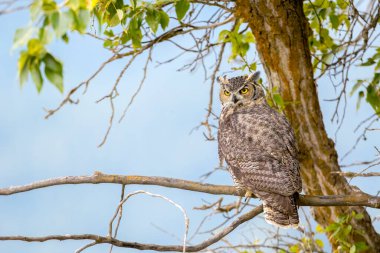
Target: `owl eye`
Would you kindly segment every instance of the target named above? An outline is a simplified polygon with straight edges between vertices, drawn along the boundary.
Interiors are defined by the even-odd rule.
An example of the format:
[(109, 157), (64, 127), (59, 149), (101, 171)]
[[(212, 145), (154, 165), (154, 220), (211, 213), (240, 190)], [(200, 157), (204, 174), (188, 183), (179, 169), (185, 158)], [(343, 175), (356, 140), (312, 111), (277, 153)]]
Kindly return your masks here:
[(248, 93), (248, 88), (242, 88), (239, 92), (241, 93), (239, 94), (244, 94)]
[(229, 91), (225, 90), (224, 91), (224, 95), (226, 96), (230, 96), (231, 93)]

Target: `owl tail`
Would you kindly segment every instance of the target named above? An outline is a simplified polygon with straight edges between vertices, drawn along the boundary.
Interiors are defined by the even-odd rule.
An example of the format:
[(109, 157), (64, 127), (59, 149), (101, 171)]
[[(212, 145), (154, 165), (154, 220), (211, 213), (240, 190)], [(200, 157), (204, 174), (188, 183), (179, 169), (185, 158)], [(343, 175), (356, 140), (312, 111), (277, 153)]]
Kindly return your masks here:
[(299, 223), (299, 219), (297, 207), (298, 198), (298, 194), (297, 192), (290, 196), (285, 196), (277, 194), (270, 193), (258, 194), (261, 199), (263, 200), (263, 204), (265, 220), (269, 223), (283, 228), (297, 228)]

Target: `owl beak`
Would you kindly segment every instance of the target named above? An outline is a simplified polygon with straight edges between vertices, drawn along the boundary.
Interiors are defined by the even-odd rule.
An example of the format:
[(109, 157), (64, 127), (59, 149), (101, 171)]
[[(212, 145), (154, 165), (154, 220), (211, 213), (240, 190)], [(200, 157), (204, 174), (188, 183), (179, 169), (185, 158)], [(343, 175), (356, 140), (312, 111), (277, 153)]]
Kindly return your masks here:
[(234, 95), (232, 95), (231, 101), (236, 104), (238, 101), (237, 97)]

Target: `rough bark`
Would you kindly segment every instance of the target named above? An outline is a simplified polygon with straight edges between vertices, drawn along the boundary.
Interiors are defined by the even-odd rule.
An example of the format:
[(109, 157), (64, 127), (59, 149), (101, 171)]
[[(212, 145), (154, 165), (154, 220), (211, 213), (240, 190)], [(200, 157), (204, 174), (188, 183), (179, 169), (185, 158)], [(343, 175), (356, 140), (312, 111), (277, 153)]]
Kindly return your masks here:
[[(328, 138), (324, 125), (317, 94), (316, 85), (314, 80), (308, 41), (310, 30), (307, 20), (303, 12), (302, 1), (276, 0), (236, 0), (236, 17), (244, 18), (248, 23), (256, 39), (256, 46), (270, 85), (279, 87), (284, 101), (289, 102), (285, 112), (295, 131), (300, 151), (299, 157), (301, 165), (301, 173), (303, 181), (303, 188), (306, 193), (312, 195), (342, 195), (355, 194), (346, 179), (338, 174), (330, 173), (340, 171), (334, 142)], [(338, 216), (353, 211), (364, 214), (364, 219), (351, 221), (353, 228), (364, 232), (363, 236), (357, 234), (348, 240), (352, 242), (364, 241), (370, 247), (369, 252), (380, 252), (380, 236), (373, 227), (369, 216), (364, 207), (313, 207), (312, 211), (315, 218), (318, 223), (325, 226), (336, 220)], [(333, 246), (337, 246), (332, 239)]]

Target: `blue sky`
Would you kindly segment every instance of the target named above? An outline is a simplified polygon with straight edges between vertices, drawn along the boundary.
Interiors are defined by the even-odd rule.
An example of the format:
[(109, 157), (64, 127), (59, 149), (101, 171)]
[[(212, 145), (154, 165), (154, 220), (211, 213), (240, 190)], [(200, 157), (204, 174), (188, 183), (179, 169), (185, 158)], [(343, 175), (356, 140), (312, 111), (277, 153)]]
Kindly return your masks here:
[[(208, 102), (209, 82), (204, 82), (203, 73), (200, 69), (192, 73), (175, 71), (178, 67), (192, 60), (188, 55), (174, 63), (155, 68), (153, 62), (145, 85), (122, 123), (115, 123), (107, 142), (103, 147), (97, 148), (107, 128), (110, 111), (108, 102), (96, 104), (96, 100), (109, 92), (126, 60), (122, 60), (107, 67), (104, 72), (93, 82), (85, 95), (79, 95), (80, 105), (68, 105), (48, 120), (44, 119), (45, 113), (44, 108), (54, 108), (64, 98), (52, 85), (46, 84), (39, 95), (30, 81), (20, 90), (17, 79), (17, 51), (10, 52), (14, 30), (28, 23), (24, 13), (0, 17), (0, 23), (5, 24), (0, 39), (0, 116), (0, 160), (1, 168), (0, 187), (24, 184), (43, 179), (69, 175), (88, 175), (97, 170), (107, 173), (165, 176), (199, 181), (200, 176), (218, 166), (217, 143), (205, 141), (201, 130), (189, 132), (203, 120)], [(51, 234), (71, 234), (90, 233), (106, 235), (109, 221), (117, 205), (121, 187), (113, 185), (79, 185), (54, 187), (0, 198), (0, 235), (26, 235), (35, 236)], [(129, 241), (175, 244), (181, 243), (155, 228), (152, 223), (180, 237), (183, 231), (183, 218), (180, 212), (164, 201), (144, 196), (136, 196), (127, 203), (119, 238)], [(69, 45), (58, 43), (52, 44), (51, 49), (64, 63), (65, 91), (85, 79), (109, 56), (99, 43), (90, 38), (73, 35)], [(142, 189), (167, 196), (185, 207), (190, 215), (190, 236), (206, 213), (202, 211), (193, 211), (192, 207), (202, 205), (202, 199), (212, 202), (219, 197), (158, 187), (128, 186), (127, 192)], [(54, 242), (42, 243), (0, 242), (0, 252), (14, 253), (19, 252), (72, 252), (85, 244), (81, 242)], [(357, 124), (372, 112), (366, 104), (357, 113), (354, 100), (349, 100), (348, 115), (344, 127), (339, 134), (336, 146), (340, 155), (344, 154), (355, 141), (353, 131)], [(120, 96), (116, 103), (118, 118), (139, 83), (145, 58), (140, 58), (126, 74), (120, 85)], [(330, 136), (334, 136), (336, 126), (329, 121), (335, 106), (322, 100), (332, 98), (335, 94), (327, 78), (319, 81), (319, 90), (326, 127)], [(376, 153), (374, 146), (380, 142), (379, 135), (372, 134), (367, 142), (360, 145), (344, 163), (371, 159)], [(257, 227), (265, 225), (261, 218), (256, 218), (231, 235), (233, 242), (244, 242), (243, 234), (251, 238), (262, 238), (262, 234)], [(351, 181), (369, 193), (376, 194), (379, 189), (380, 179), (366, 178)], [(174, 53), (168, 44), (155, 49), (154, 59), (163, 60)], [(207, 182), (219, 184), (233, 184), (227, 173), (216, 173)], [(357, 78), (368, 76), (371, 72), (355, 69)], [(211, 227), (220, 222), (220, 218), (209, 219), (205, 227)], [(88, 252), (104, 252), (105, 245), (86, 250)], [(220, 106), (215, 95), (214, 111), (219, 113)], [(222, 71), (228, 71), (230, 67), (225, 61)], [(115, 248), (113, 252), (125, 252), (128, 250)], [(196, 238), (197, 242), (207, 237), (203, 235)], [(379, 215), (378, 211), (370, 210), (372, 214)], [(231, 196), (225, 200), (235, 200)]]

